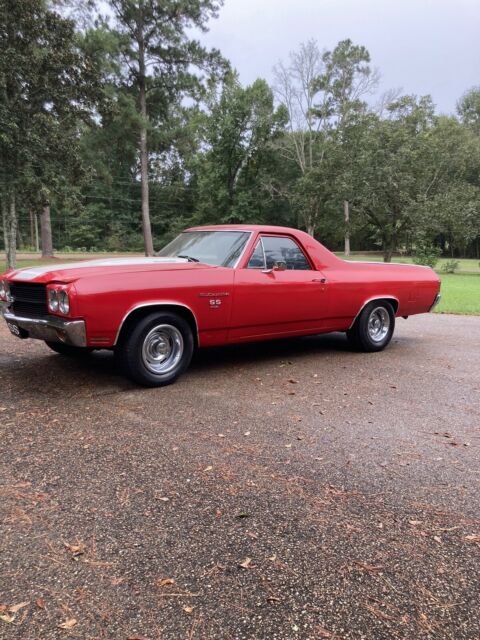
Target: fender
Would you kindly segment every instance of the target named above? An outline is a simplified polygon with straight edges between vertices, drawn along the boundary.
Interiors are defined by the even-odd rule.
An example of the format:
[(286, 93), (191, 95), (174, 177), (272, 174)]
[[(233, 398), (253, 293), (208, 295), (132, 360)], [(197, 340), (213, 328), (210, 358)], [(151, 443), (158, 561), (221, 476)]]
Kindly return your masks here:
[(192, 315), (194, 319), (196, 330), (197, 344), (199, 344), (199, 330), (198, 321), (196, 316), (192, 309), (188, 306), (182, 303), (176, 301), (164, 300), (160, 300), (156, 301), (152, 301), (147, 303), (142, 303), (130, 308), (123, 318), (119, 326), (115, 337), (114, 346), (117, 344), (122, 328), (124, 324), (130, 315), (137, 310), (143, 308), (163, 306), (178, 307), (183, 308), (189, 311)]
[(390, 294), (384, 294), (386, 295), (375, 296), (366, 300), (362, 305), (356, 315), (354, 319), (348, 329), (351, 330), (357, 319), (365, 307), (368, 303), (378, 300), (393, 300), (397, 303), (397, 308), (395, 311), (395, 315), (398, 310), (400, 304), (397, 297)]

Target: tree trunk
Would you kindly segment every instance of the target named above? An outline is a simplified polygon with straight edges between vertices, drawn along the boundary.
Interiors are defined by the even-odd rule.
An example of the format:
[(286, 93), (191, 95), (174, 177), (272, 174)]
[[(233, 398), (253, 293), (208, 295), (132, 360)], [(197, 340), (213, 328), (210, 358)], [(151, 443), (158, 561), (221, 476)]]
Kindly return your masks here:
[(7, 267), (9, 269), (14, 269), (16, 265), (17, 218), (16, 213), (15, 195), (11, 194), (9, 203), (4, 209), (4, 229), (5, 247)]
[(53, 247), (51, 225), (50, 204), (44, 204), (40, 218), (41, 234), (42, 257), (53, 257)]
[(315, 226), (310, 217), (306, 220), (305, 228), (306, 226), (306, 231), (310, 236), (314, 237), (315, 230)]
[(345, 230), (344, 253), (345, 256), (350, 256), (350, 224), (349, 207), (349, 203), (346, 199), (344, 202), (344, 208)]
[(141, 185), (141, 204), (142, 222), (145, 252), (146, 256), (153, 256), (153, 243), (150, 218), (149, 207), (148, 156), (147, 127), (146, 86), (145, 46), (143, 38), (143, 24), (138, 24), (138, 30), (141, 35), (138, 41), (139, 49), (139, 108), (141, 117), (140, 134), (139, 142), (140, 146), (140, 163)]
[(39, 236), (38, 221), (38, 217), (37, 213), (34, 213), (34, 221), (35, 243), (34, 245), (36, 253), (39, 253), (40, 249), (39, 242)]
[(35, 215), (32, 209), (29, 209), (30, 232), (30, 247), (33, 248), (35, 247), (35, 236), (34, 219), (34, 215)]

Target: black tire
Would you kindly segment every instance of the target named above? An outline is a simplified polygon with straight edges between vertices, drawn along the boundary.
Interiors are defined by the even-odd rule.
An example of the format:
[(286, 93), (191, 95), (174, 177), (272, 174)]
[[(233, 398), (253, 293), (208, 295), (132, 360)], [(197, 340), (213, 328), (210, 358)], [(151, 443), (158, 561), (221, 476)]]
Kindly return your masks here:
[(370, 302), (365, 306), (356, 320), (352, 328), (347, 331), (347, 337), (350, 344), (357, 350), (365, 352), (377, 352), (383, 350), (389, 343), (393, 335), (395, 326), (395, 314), (392, 305), (386, 301), (380, 300)]
[(148, 387), (159, 387), (173, 383), (189, 366), (194, 350), (194, 340), (191, 328), (188, 322), (179, 315), (168, 312), (155, 312), (141, 319), (122, 336), (119, 343), (115, 349), (116, 360), (124, 375), (140, 385)]
[(92, 348), (84, 347), (80, 347), (69, 345), (59, 342), (49, 341), (45, 341), (45, 344), (51, 349), (58, 354), (65, 356), (72, 357), (84, 357), (89, 355), (93, 350)]

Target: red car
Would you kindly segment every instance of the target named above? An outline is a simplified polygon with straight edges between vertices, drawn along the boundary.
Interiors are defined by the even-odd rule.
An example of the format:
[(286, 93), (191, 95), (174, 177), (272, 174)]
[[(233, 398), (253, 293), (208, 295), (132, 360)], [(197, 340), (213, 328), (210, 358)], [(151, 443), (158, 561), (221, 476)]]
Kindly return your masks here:
[(121, 258), (27, 268), (7, 271), (0, 282), (1, 311), (11, 332), (20, 338), (43, 339), (52, 350), (64, 355), (78, 355), (97, 349), (113, 349), (119, 364), (126, 375), (144, 386), (160, 386), (172, 382), (188, 368), (194, 349), (201, 347), (340, 331), (345, 332), (353, 347), (369, 352), (382, 350), (391, 341), (396, 317), (429, 312), (439, 300), (440, 280), (431, 268), (417, 266), (344, 261), (337, 257), (308, 234), (294, 229), (269, 226), (231, 225), (188, 228), (152, 258)]

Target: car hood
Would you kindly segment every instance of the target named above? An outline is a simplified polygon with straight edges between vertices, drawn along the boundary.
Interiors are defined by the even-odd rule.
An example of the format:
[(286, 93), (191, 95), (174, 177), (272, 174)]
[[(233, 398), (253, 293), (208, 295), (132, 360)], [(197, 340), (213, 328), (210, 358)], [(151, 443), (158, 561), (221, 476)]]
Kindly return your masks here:
[(79, 262), (30, 267), (8, 271), (4, 275), (9, 281), (42, 283), (57, 282), (68, 283), (73, 282), (83, 277), (87, 277), (149, 271), (162, 271), (202, 269), (210, 269), (215, 267), (200, 263), (193, 263), (181, 258), (145, 257), (137, 257), (135, 258), (119, 258), (88, 260)]

